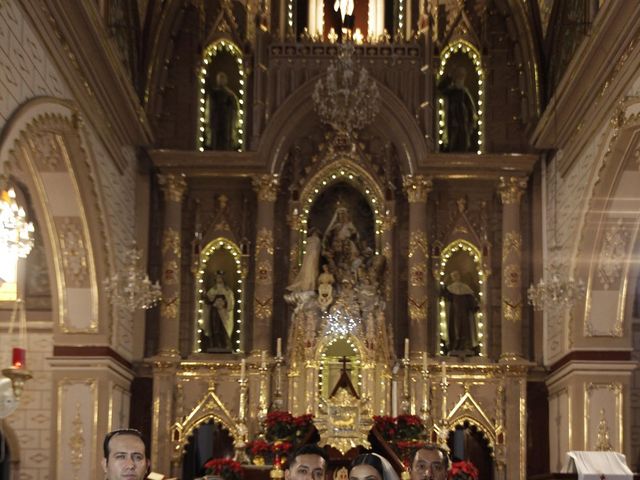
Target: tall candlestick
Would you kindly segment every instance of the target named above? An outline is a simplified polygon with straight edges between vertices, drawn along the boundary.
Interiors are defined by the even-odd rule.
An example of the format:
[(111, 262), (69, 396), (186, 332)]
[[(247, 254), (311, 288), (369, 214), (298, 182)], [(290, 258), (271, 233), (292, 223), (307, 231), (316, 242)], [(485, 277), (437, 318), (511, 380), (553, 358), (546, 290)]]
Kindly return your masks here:
[(241, 380), (243, 380), (245, 379), (246, 367), (246, 361), (243, 357), (243, 359), (241, 359), (241, 363), (240, 376)]
[(261, 352), (261, 368), (266, 368), (266, 352), (267, 351), (263, 350)]
[(407, 359), (409, 358), (409, 339), (407, 338), (405, 338), (404, 347), (404, 358)]
[(423, 370), (425, 373), (428, 369), (427, 354), (426, 350), (424, 353), (423, 351), (423, 357), (422, 355), (423, 363)]
[(277, 357), (281, 357), (282, 355), (282, 338), (280, 337), (277, 338), (276, 351), (276, 355)]

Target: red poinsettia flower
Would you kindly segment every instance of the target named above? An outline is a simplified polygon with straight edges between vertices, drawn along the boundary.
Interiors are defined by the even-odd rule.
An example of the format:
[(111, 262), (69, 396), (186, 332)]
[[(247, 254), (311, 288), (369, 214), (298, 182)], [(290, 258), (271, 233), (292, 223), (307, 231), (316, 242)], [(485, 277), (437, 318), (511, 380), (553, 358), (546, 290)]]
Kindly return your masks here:
[(464, 461), (453, 462), (449, 471), (448, 476), (448, 480), (478, 480), (479, 476), (479, 472), (472, 462), (462, 460)]
[(238, 462), (228, 458), (219, 458), (210, 460), (204, 465), (207, 474), (218, 475), (225, 480), (241, 480), (243, 471), (241, 466)]

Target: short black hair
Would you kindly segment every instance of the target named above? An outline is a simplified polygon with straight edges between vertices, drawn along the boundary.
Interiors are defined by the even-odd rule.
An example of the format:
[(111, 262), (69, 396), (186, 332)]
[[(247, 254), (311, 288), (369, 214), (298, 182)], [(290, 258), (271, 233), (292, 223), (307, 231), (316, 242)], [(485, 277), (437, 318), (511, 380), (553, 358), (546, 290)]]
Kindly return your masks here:
[(412, 466), (419, 451), (422, 450), (435, 451), (441, 453), (443, 458), (444, 463), (447, 470), (449, 469), (449, 456), (447, 451), (440, 447), (434, 444), (427, 444), (417, 449), (413, 457), (412, 462)]
[(103, 445), (103, 449), (104, 459), (108, 461), (109, 455), (109, 444), (111, 439), (117, 436), (123, 435), (127, 435), (134, 436), (140, 439), (144, 446), (145, 452), (145, 456), (147, 459), (149, 458), (147, 444), (141, 432), (135, 429), (126, 428), (128, 429), (120, 429), (112, 431), (106, 434), (104, 440)]
[(291, 468), (295, 462), (298, 456), (303, 455), (318, 455), (323, 459), (325, 463), (325, 468), (329, 463), (329, 459), (327, 454), (324, 449), (320, 448), (317, 444), (305, 444), (300, 447), (294, 451), (288, 456), (287, 460), (287, 469)]
[(384, 480), (384, 470), (383, 465), (381, 460), (378, 456), (371, 453), (366, 453), (358, 456), (353, 460), (350, 466), (350, 470), (359, 465), (368, 465), (373, 467), (380, 474), (380, 478)]

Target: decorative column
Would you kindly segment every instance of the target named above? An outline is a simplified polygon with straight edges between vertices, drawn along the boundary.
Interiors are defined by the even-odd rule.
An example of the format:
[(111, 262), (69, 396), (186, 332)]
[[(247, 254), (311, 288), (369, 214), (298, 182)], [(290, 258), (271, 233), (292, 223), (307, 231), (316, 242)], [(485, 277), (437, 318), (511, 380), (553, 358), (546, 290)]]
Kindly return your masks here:
[(501, 296), (502, 314), (501, 319), (502, 361), (518, 360), (522, 358), (522, 281), (521, 268), (522, 242), (520, 222), (520, 199), (527, 185), (527, 177), (500, 177), (499, 191), (503, 205), (502, 226), (502, 275)]
[(163, 190), (165, 199), (164, 222), (164, 229), (162, 235), (162, 297), (160, 317), (159, 345), (158, 352), (159, 356), (179, 359), (180, 355), (178, 348), (179, 343), (180, 295), (181, 236), (182, 210), (182, 200), (186, 187), (185, 175), (167, 174), (158, 176), (159, 183)]
[(408, 296), (409, 330), (411, 337), (411, 352), (413, 357), (419, 352), (427, 351), (427, 304), (428, 292), (427, 277), (428, 243), (426, 230), (427, 226), (427, 197), (432, 188), (432, 179), (419, 175), (406, 175), (403, 179), (403, 185), (409, 201), (409, 228), (410, 234), (408, 256)]
[(270, 344), (272, 336), (273, 288), (274, 242), (273, 238), (274, 224), (274, 208), (277, 195), (277, 188), (279, 183), (278, 175), (265, 174), (254, 177), (253, 185), (258, 197), (256, 249), (255, 254), (256, 270), (255, 279), (254, 312), (252, 351), (262, 350), (271, 351)]

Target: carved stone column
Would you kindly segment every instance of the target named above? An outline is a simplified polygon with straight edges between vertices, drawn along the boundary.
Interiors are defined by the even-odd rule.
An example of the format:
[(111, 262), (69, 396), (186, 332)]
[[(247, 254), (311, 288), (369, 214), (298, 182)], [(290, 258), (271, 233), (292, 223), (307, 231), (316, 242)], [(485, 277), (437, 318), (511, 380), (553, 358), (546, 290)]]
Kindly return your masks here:
[(254, 313), (252, 351), (263, 350), (270, 351), (270, 345), (272, 334), (273, 292), (274, 241), (273, 237), (274, 225), (274, 208), (277, 195), (277, 189), (279, 181), (277, 175), (266, 174), (257, 176), (253, 179), (253, 184), (258, 196), (256, 249), (255, 254), (255, 280)]
[(179, 340), (180, 306), (181, 227), (182, 219), (182, 200), (186, 187), (184, 175), (167, 174), (159, 176), (159, 183), (163, 190), (165, 199), (164, 228), (162, 235), (162, 277), (161, 281), (162, 295), (158, 355), (165, 357), (171, 357), (179, 359), (180, 355), (178, 350)]
[(408, 269), (408, 296), (409, 330), (411, 338), (411, 354), (427, 351), (427, 300), (428, 296), (427, 273), (428, 247), (427, 232), (427, 197), (432, 188), (432, 182), (430, 178), (418, 175), (406, 175), (403, 179), (403, 185), (409, 201), (409, 232)]
[(503, 205), (502, 230), (502, 274), (501, 297), (502, 312), (501, 321), (501, 332), (502, 347), (501, 360), (516, 360), (522, 358), (522, 283), (521, 266), (522, 242), (520, 220), (520, 200), (527, 183), (527, 177), (500, 177), (499, 191)]

